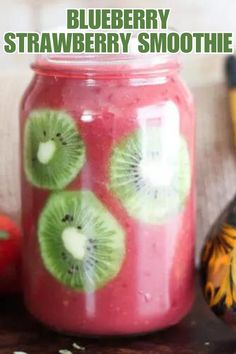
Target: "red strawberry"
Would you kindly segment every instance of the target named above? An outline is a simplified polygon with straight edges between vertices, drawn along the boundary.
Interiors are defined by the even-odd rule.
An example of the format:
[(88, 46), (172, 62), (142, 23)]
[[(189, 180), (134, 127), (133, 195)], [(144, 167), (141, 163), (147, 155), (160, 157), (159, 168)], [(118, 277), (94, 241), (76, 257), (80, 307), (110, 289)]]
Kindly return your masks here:
[(20, 278), (21, 239), (21, 234), (19, 229), (13, 221), (8, 217), (4, 215), (0, 215), (0, 292), (10, 292), (19, 290)]

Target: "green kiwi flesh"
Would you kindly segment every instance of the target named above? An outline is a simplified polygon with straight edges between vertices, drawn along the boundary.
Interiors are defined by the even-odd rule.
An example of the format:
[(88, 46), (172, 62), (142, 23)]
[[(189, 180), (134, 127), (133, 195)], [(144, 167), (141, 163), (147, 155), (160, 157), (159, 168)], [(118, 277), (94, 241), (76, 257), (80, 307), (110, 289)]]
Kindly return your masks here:
[(125, 254), (125, 243), (123, 230), (116, 220), (92, 192), (88, 191), (63, 191), (52, 194), (47, 203), (39, 219), (38, 234), (41, 257), (46, 268), (50, 274), (67, 287), (81, 291), (90, 292), (102, 287), (114, 278), (119, 273)]
[(85, 146), (72, 118), (67, 113), (60, 111), (43, 109), (32, 111), (26, 121), (24, 137), (24, 164), (26, 177), (30, 183), (37, 187), (45, 189), (54, 190), (62, 189), (72, 181), (80, 171), (85, 161)]
[(159, 127), (151, 127), (144, 130), (139, 129), (124, 138), (113, 147), (109, 168), (110, 188), (123, 204), (130, 216), (144, 222), (154, 224), (162, 224), (169, 218), (180, 211), (184, 204), (189, 193), (191, 182), (191, 173), (190, 162), (187, 144), (185, 140), (182, 136), (178, 135), (169, 140), (163, 132), (163, 129)]

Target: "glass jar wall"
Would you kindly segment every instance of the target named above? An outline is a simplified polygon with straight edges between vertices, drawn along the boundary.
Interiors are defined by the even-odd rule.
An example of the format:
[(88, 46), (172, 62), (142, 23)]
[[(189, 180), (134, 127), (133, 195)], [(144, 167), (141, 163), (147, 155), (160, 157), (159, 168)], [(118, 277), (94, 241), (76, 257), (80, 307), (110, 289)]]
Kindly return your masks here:
[(180, 321), (190, 308), (193, 300), (194, 236), (195, 222), (194, 195), (194, 123), (192, 99), (178, 75), (179, 65), (175, 57), (118, 57), (108, 56), (97, 58), (93, 56), (83, 59), (60, 57), (39, 58), (33, 66), (35, 75), (24, 96), (21, 109), (22, 172), (22, 191), (24, 242), (24, 263), (25, 303), (30, 312), (44, 324), (56, 330), (75, 334), (98, 335), (124, 335), (145, 333), (168, 327)]

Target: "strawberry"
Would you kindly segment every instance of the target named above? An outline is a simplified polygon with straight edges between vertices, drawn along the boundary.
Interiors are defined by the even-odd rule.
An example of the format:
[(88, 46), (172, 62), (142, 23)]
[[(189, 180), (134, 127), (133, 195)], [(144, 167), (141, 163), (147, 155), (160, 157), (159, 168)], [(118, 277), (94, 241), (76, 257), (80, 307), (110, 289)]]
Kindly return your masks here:
[(0, 215), (0, 292), (13, 292), (19, 290), (20, 275), (21, 247), (21, 234), (19, 229), (15, 223), (7, 216), (3, 215)]

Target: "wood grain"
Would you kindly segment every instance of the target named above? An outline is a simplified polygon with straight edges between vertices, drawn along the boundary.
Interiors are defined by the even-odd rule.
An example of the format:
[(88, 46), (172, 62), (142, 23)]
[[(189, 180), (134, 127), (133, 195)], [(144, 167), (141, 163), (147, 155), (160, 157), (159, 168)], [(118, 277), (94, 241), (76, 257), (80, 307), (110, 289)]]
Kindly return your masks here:
[[(233, 136), (231, 123), (228, 111), (227, 92), (224, 83), (218, 83), (192, 87), (192, 90), (195, 98), (196, 106), (197, 137), (196, 141), (197, 153), (197, 255), (197, 260), (204, 239), (211, 225), (228, 202), (234, 195), (236, 188), (236, 148), (233, 144)], [(18, 112), (20, 99), (30, 79), (30, 72), (20, 75), (0, 75), (0, 150), (1, 156), (0, 183), (0, 210), (9, 214), (18, 220), (20, 210), (19, 163), (19, 135)]]

